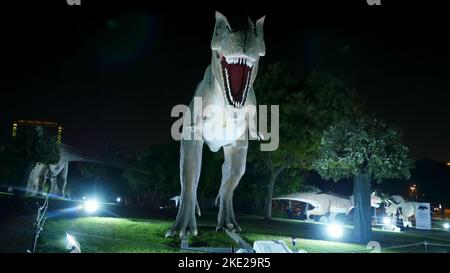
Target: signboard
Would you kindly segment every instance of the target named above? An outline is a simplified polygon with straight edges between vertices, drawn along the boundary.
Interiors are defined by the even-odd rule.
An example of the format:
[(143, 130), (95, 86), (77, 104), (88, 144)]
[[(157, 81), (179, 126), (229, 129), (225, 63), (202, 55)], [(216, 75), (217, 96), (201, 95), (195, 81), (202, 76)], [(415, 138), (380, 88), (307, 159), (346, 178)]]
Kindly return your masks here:
[(425, 203), (417, 202), (416, 205), (415, 212), (416, 224), (416, 228), (419, 229), (430, 230), (431, 228), (431, 218), (430, 203)]

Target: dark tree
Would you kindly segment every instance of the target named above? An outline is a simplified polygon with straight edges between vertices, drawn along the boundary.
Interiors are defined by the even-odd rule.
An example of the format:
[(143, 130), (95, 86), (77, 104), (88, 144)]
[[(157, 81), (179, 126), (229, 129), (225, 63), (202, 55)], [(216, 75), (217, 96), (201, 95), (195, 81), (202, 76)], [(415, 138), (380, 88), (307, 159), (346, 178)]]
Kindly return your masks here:
[(56, 136), (51, 136), (44, 130), (35, 129), (37, 130), (25, 130), (20, 134), (16, 137), (11, 140), (3, 149), (3, 153), (9, 154), (10, 156), (19, 158), (20, 159), (32, 162), (36, 162), (44, 164), (55, 164), (59, 161), (60, 157), (60, 153), (57, 141)]
[(22, 130), (23, 131), (2, 147), (2, 154), (6, 157), (25, 162), (25, 168), (21, 181), (22, 185), (26, 185), (28, 177), (32, 169), (37, 163), (46, 164), (55, 164), (59, 162), (60, 156), (60, 151), (56, 136), (51, 135), (40, 127), (35, 128), (29, 128)]

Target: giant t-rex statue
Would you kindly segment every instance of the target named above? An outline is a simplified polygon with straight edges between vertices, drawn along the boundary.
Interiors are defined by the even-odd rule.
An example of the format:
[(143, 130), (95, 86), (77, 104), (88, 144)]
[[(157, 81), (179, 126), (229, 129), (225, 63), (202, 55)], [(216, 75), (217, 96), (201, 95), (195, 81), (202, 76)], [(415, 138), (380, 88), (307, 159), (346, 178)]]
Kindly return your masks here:
[[(247, 106), (256, 106), (256, 101), (253, 84), (257, 74), (260, 56), (265, 56), (265, 44), (263, 36), (263, 30), (264, 16), (254, 23), (249, 17), (229, 21), (222, 13), (216, 12), (215, 16), (216, 20), (211, 45), (212, 54), (211, 63), (207, 68), (202, 81), (197, 86), (194, 97), (189, 106), (190, 115), (183, 115), (183, 124), (180, 154), (180, 169), (181, 189), (179, 210), (174, 225), (166, 232), (166, 236), (173, 236), (178, 233), (181, 237), (188, 233), (196, 236), (197, 232), (195, 210), (200, 216), (200, 211), (197, 202), (197, 189), (201, 168), (203, 143), (207, 144), (211, 151), (216, 152), (223, 147), (224, 155), (221, 184), (216, 203), (220, 202), (217, 230), (225, 228), (230, 229), (240, 229), (235, 217), (233, 206), (233, 192), (245, 171), (248, 140), (245, 136), (250, 126), (250, 133), (255, 139), (258, 134), (248, 122), (255, 123), (255, 119), (242, 114)], [(195, 110), (197, 99), (201, 99), (201, 107), (204, 111)], [(236, 112), (238, 117), (228, 113), (229, 108)], [(214, 108), (215, 112), (211, 113), (206, 111), (207, 107)]]
[[(331, 194), (329, 194), (318, 192), (304, 192), (302, 193), (294, 193), (274, 198), (272, 200), (288, 200), (304, 202), (312, 205), (314, 208), (306, 211), (307, 218), (305, 219), (310, 220), (310, 215), (324, 216), (329, 214), (328, 219), (331, 223), (334, 221), (337, 214), (345, 213), (347, 216), (354, 207), (354, 201), (353, 196), (348, 197), (342, 197)], [(374, 191), (371, 195), (371, 206), (377, 208), (379, 207), (383, 199), (379, 198)]]

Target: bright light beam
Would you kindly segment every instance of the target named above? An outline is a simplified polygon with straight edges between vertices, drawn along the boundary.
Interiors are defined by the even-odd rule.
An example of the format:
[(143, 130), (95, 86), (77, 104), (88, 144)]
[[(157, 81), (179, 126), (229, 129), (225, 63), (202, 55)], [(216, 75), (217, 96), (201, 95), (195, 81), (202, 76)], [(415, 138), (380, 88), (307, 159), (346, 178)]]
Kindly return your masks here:
[(99, 204), (97, 200), (91, 199), (92, 200), (87, 200), (84, 204), (84, 208), (87, 213), (93, 213), (97, 211), (99, 207)]

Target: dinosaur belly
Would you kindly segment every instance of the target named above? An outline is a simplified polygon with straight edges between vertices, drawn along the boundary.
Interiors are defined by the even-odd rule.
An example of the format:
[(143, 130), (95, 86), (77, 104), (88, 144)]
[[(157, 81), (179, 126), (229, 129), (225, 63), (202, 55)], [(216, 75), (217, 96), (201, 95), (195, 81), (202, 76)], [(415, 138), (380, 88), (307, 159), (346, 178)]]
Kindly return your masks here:
[(245, 132), (246, 128), (245, 116), (238, 115), (234, 117), (229, 115), (225, 115), (224, 111), (219, 111), (212, 115), (206, 116), (203, 121), (203, 125), (202, 130), (203, 138), (209, 147), (213, 152), (218, 151), (221, 147), (229, 144), (240, 138)]

